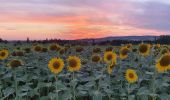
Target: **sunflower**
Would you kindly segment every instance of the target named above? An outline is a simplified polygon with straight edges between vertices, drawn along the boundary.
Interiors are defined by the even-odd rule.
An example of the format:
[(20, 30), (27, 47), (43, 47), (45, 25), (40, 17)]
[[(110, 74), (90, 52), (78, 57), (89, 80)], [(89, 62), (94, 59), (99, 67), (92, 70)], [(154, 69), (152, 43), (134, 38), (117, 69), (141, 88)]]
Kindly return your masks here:
[(156, 67), (158, 72), (163, 72), (168, 70), (169, 68), (170, 70), (170, 53), (167, 53), (163, 55), (163, 57), (162, 55), (158, 61), (157, 60)]
[(93, 51), (93, 53), (100, 53), (101, 51), (101, 49), (99, 48), (94, 48)]
[(55, 51), (59, 51), (61, 49), (60, 45), (56, 44), (52, 44), (49, 46), (49, 50), (53, 51), (57, 50)]
[(120, 58), (123, 59), (124, 59), (128, 57), (128, 53), (130, 50), (126, 47), (122, 47), (120, 50)]
[(15, 59), (13, 60), (12, 60), (6, 65), (11, 68), (16, 68), (23, 65), (23, 62), (21, 60)]
[(137, 81), (138, 79), (138, 77), (135, 70), (129, 69), (127, 69), (125, 75), (126, 80), (130, 83), (133, 83)]
[(33, 51), (40, 52), (42, 51), (42, 47), (40, 45), (36, 45), (36, 47), (35, 45), (33, 49), (35, 50)]
[(104, 54), (104, 61), (109, 64), (112, 64), (110, 63), (115, 62), (116, 64), (116, 60), (117, 56), (115, 52), (114, 54), (112, 51), (106, 51)]
[(131, 45), (130, 43), (125, 46), (130, 49), (132, 47), (132, 43)]
[(81, 66), (81, 61), (79, 57), (73, 56), (69, 56), (67, 60), (68, 62), (68, 70), (71, 71), (71, 72), (80, 70)]
[(76, 47), (76, 52), (81, 52), (85, 49), (83, 47), (79, 46), (80, 47)]
[(150, 44), (140, 44), (139, 49), (139, 51), (140, 55), (144, 56), (148, 56), (150, 52)]
[(107, 71), (110, 75), (112, 72), (112, 71), (116, 64), (114, 61), (113, 63), (108, 66), (107, 69)]
[(6, 59), (9, 55), (9, 51), (5, 49), (3, 50), (1, 50), (0, 53), (0, 60), (2, 60)]
[(92, 62), (96, 62), (97, 63), (101, 61), (101, 59), (100, 55), (95, 54), (97, 55), (92, 55)]
[(50, 69), (52, 73), (57, 74), (63, 70), (64, 66), (64, 61), (60, 58), (53, 58), (49, 61), (48, 66), (49, 70)]

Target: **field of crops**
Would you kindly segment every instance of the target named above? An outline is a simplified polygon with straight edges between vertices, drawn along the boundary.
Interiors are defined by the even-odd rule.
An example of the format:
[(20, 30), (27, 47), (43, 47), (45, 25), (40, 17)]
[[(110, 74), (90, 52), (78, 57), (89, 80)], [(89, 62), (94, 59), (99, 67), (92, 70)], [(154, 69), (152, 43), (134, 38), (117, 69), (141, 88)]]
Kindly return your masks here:
[(112, 45), (100, 46), (97, 45), (93, 46), (86, 46), (80, 45), (72, 46), (68, 44), (63, 45), (53, 44), (24, 43), (20, 44), (9, 43), (5, 44), (0, 44), (0, 99), (5, 100), (170, 100), (170, 52), (170, 45), (150, 44), (141, 43), (140, 45), (136, 45), (128, 44), (120, 46), (110, 46)]

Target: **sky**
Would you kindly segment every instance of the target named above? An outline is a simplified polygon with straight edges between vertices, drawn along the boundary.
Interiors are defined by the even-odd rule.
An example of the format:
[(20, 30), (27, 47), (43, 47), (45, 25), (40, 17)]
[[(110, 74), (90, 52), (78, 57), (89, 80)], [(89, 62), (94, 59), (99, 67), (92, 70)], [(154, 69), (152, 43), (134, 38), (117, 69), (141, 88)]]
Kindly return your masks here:
[(129, 36), (133, 35), (137, 36), (146, 35), (170, 35), (170, 0), (0, 0), (0, 38), (10, 40), (24, 40), (28, 37), (31, 39), (47, 39), (45, 38), (69, 39), (74, 40), (72, 39), (94, 38), (98, 38), (112, 36)]

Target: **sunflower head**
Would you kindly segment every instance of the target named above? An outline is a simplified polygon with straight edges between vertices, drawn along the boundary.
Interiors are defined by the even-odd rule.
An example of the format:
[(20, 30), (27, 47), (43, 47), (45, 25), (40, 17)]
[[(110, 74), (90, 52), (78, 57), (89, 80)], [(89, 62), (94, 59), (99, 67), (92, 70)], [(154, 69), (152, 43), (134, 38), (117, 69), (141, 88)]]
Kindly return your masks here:
[(132, 48), (132, 44), (128, 44), (125, 46), (129, 49)]
[(101, 59), (100, 55), (92, 55), (92, 62), (96, 62), (97, 63), (101, 61)]
[(9, 51), (5, 49), (4, 50), (0, 50), (0, 60), (2, 60), (6, 59), (9, 55)]
[(112, 51), (113, 49), (113, 47), (107, 47), (105, 51)]
[(47, 52), (49, 50), (47, 48), (43, 47), (41, 51), (43, 52)]
[(112, 71), (116, 64), (114, 61), (113, 63), (108, 66), (107, 69), (107, 71), (110, 75), (112, 72)]
[(93, 51), (93, 53), (100, 53), (101, 51), (101, 49), (99, 48), (94, 48)]
[(12, 60), (8, 63), (7, 67), (8, 66), (11, 68), (16, 68), (23, 65), (23, 62), (21, 60), (15, 59), (13, 60)]
[(166, 53), (168, 54), (164, 54), (163, 57), (162, 55), (158, 61), (157, 60), (156, 67), (158, 72), (163, 72), (168, 70), (169, 68), (170, 70), (170, 53)]
[(157, 49), (161, 47), (161, 45), (160, 44), (156, 44), (155, 47), (155, 49)]
[(109, 64), (113, 63), (111, 62), (116, 62), (117, 55), (116, 54), (116, 53), (111, 52), (113, 51), (106, 51), (104, 54), (104, 61)]
[(42, 48), (40, 45), (36, 45), (35, 47), (34, 45), (34, 51), (39, 52), (41, 52)]
[(59, 51), (61, 49), (60, 45), (56, 44), (52, 44), (49, 46), (49, 50), (54, 51)]
[(16, 55), (19, 56), (24, 56), (24, 52), (22, 51), (16, 51)]
[(25, 53), (30, 53), (31, 51), (31, 49), (30, 48), (26, 48), (24, 49)]
[(150, 52), (150, 44), (140, 44), (139, 49), (139, 51), (140, 55), (144, 56), (148, 56)]
[(80, 47), (76, 47), (76, 52), (82, 52), (84, 50), (83, 47), (79, 46)]
[(81, 67), (81, 61), (79, 57), (73, 56), (69, 56), (67, 60), (68, 62), (68, 70), (72, 72), (75, 71), (79, 71)]
[(122, 47), (120, 50), (120, 58), (123, 59), (127, 58), (128, 56), (128, 54), (130, 50), (126, 47)]
[(138, 79), (138, 77), (135, 70), (129, 69), (127, 69), (125, 75), (126, 80), (130, 83), (133, 83), (137, 81)]
[(57, 74), (61, 72), (63, 70), (64, 66), (64, 61), (60, 58), (53, 58), (49, 61), (48, 66), (48, 67), (52, 73)]
[(62, 55), (65, 53), (65, 48), (62, 48), (62, 50), (61, 48), (59, 52), (61, 56)]

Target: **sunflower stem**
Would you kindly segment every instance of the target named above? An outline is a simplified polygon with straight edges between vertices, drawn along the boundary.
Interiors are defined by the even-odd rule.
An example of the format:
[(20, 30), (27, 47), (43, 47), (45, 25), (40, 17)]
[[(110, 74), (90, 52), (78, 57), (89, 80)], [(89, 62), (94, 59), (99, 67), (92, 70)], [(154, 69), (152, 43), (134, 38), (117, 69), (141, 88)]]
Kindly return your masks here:
[[(58, 86), (56, 85), (57, 98), (57, 100), (59, 100), (58, 91)], [(55, 80), (57, 83), (58, 79), (58, 78), (55, 74)]]
[[(76, 100), (75, 91), (75, 87), (73, 83), (73, 100)], [(75, 75), (73, 71), (73, 81), (75, 79)]]
[(128, 100), (129, 100), (130, 88), (130, 83), (128, 83), (128, 90), (127, 88), (128, 92)]
[(14, 72), (14, 76), (15, 88), (16, 95), (15, 100), (19, 100), (18, 97), (18, 89), (16, 76), (16, 69), (14, 69), (13, 74)]
[[(111, 88), (111, 82), (110, 73), (109, 76), (109, 91)], [(111, 94), (109, 94), (109, 100), (111, 100)]]
[(156, 69), (154, 72), (153, 80), (152, 83), (153, 81), (152, 86), (152, 100), (156, 100), (155, 91), (156, 91), (155, 82), (155, 81), (157, 74)]

